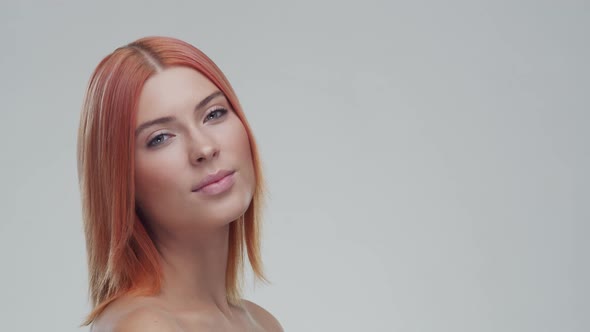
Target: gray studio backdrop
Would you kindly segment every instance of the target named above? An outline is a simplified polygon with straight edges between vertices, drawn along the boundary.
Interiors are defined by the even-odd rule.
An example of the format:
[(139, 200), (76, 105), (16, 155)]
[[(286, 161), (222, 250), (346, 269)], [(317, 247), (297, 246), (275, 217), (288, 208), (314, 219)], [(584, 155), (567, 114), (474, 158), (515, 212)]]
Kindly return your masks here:
[(80, 107), (88, 77), (101, 59), (117, 47), (145, 35), (168, 35), (186, 40), (209, 54), (231, 80), (260, 144), (270, 192), (265, 218), (263, 254), (271, 286), (248, 284), (247, 297), (271, 311), (288, 331), (541, 331), (578, 332), (590, 331), (588, 245), (590, 212), (589, 177), (590, 6), (587, 1), (287, 1), (183, 2), (127, 1), (4, 1), (0, 6), (0, 73), (2, 144), (0, 156), (0, 331), (88, 331), (77, 326), (89, 309), (86, 292), (87, 275), (76, 173), (75, 146)]

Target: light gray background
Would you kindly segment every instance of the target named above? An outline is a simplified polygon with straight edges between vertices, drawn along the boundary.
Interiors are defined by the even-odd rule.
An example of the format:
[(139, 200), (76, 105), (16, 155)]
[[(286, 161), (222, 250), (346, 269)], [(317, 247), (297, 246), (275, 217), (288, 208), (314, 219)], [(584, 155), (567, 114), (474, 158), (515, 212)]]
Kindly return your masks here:
[(70, 1), (34, 2), (2, 2), (0, 9), (1, 172), (0, 259), (0, 331), (87, 331), (76, 327), (88, 311), (85, 252), (76, 171), (75, 147), (79, 114), (86, 83), (98, 62), (115, 48), (145, 35), (167, 35), (183, 39), (202, 49), (219, 65), (233, 84), (259, 142), (270, 188), (263, 247), (264, 259), (272, 285), (248, 286), (247, 297), (271, 311), (289, 331), (590, 331), (588, 244), (590, 209), (589, 175), (590, 7), (588, 1), (288, 1), (183, 2), (129, 1)]

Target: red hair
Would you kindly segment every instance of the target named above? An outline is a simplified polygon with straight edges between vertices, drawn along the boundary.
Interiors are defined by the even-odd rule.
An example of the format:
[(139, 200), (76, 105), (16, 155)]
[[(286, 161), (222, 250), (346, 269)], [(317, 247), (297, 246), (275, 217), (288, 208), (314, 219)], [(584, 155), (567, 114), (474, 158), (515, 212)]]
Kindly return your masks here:
[(233, 88), (220, 69), (202, 51), (183, 41), (167, 37), (145, 37), (117, 49), (102, 60), (94, 71), (90, 79), (82, 109), (78, 137), (78, 170), (87, 253), (89, 278), (89, 292), (93, 308), (82, 325), (90, 325), (111, 302), (127, 294), (153, 295), (160, 291), (162, 275), (157, 249), (135, 210), (134, 173), (134, 153), (135, 139), (134, 132), (138, 100), (143, 86), (147, 79), (159, 71), (172, 66), (185, 66), (199, 71), (221, 90), (242, 122), (249, 137), (256, 181), (255, 191), (251, 203), (244, 215), (230, 224), (228, 260), (226, 274), (227, 299), (230, 304), (239, 305), (243, 277), (244, 245), (246, 246), (248, 258), (256, 278), (265, 282), (260, 252), (260, 216), (262, 209), (265, 187), (257, 145)]

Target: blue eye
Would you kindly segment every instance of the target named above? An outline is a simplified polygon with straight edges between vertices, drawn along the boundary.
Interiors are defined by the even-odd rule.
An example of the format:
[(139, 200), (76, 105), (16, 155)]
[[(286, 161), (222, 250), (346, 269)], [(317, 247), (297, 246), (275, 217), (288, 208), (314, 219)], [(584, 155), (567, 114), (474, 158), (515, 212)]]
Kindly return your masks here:
[(169, 134), (161, 133), (153, 138), (153, 139), (149, 141), (147, 146), (149, 147), (153, 147), (158, 145), (165, 141), (161, 138), (165, 136), (170, 136)]
[[(170, 134), (162, 133), (157, 135), (152, 139), (148, 142), (147, 147), (150, 148), (155, 147), (161, 144), (167, 140), (168, 139), (164, 137), (173, 136)], [(227, 109), (223, 108), (217, 108), (219, 109), (215, 109), (206, 115), (206, 120), (212, 120), (220, 118), (226, 115), (228, 111)], [(213, 115), (213, 117), (210, 116)]]
[(213, 119), (217, 118), (221, 118), (221, 117), (225, 116), (225, 115), (228, 111), (228, 110), (224, 108), (220, 108), (212, 111), (208, 114), (207, 113), (206, 119), (208, 120), (212, 114), (219, 114), (219, 116), (214, 116)]

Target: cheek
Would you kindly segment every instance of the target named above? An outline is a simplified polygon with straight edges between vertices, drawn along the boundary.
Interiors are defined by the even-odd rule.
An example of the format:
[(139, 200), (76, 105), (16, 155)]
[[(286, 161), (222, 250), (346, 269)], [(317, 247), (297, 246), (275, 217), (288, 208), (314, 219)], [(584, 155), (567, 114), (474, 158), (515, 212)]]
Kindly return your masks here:
[(163, 154), (156, 156), (141, 156), (136, 158), (135, 175), (135, 192), (138, 203), (144, 202), (149, 203), (155, 196), (164, 197), (166, 192), (171, 192), (175, 187), (180, 173), (178, 156), (171, 154)]
[(233, 136), (232, 140), (233, 144), (233, 150), (235, 150), (240, 158), (240, 162), (251, 162), (251, 151), (248, 136), (245, 128), (237, 116), (235, 122), (233, 129), (232, 130)]
[(248, 137), (246, 132), (244, 131), (242, 136), (240, 140), (240, 151), (242, 152), (244, 159), (250, 160), (251, 162), (251, 149)]
[(255, 181), (254, 180), (254, 165), (253, 165), (251, 148), (248, 136), (246, 131), (244, 127), (240, 123), (240, 129), (238, 132), (239, 134), (236, 140), (236, 146), (243, 169), (247, 171), (247, 176), (249, 184), (253, 186)]

